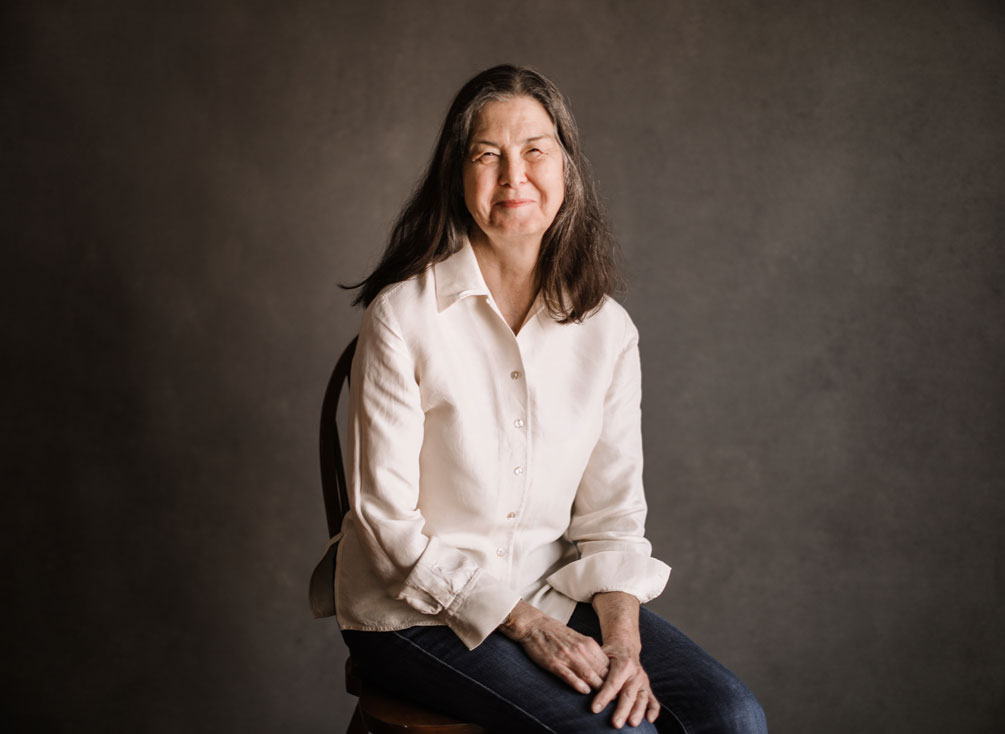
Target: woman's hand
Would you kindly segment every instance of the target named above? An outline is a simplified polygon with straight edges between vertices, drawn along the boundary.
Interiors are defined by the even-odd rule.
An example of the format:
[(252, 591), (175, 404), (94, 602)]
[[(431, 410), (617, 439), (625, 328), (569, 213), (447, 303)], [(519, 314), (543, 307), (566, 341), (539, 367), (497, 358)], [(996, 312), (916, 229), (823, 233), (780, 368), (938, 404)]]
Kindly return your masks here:
[(609, 661), (609, 671), (604, 682), (594, 700), (592, 706), (593, 713), (599, 713), (615, 698), (619, 699), (612, 717), (613, 726), (620, 728), (628, 721), (633, 727), (639, 725), (644, 717), (650, 722), (655, 721), (661, 707), (650, 689), (649, 679), (641, 665), (638, 651), (630, 643), (619, 641), (612, 641), (604, 644), (601, 649)]
[(541, 667), (557, 676), (581, 693), (585, 694), (604, 685), (609, 666), (608, 657), (594, 639), (576, 632), (564, 624), (524, 602), (520, 601), (499, 629), (510, 638), (520, 643), (530, 658)]
[(609, 660), (609, 671), (592, 705), (592, 710), (597, 714), (616, 698), (618, 702), (612, 717), (612, 724), (620, 729), (627, 721), (633, 726), (639, 726), (644, 716), (651, 724), (659, 714), (660, 705), (651, 690), (648, 676), (640, 663), (641, 642), (639, 632), (639, 602), (634, 596), (621, 592), (596, 593), (592, 601), (600, 622), (604, 644), (601, 650)]

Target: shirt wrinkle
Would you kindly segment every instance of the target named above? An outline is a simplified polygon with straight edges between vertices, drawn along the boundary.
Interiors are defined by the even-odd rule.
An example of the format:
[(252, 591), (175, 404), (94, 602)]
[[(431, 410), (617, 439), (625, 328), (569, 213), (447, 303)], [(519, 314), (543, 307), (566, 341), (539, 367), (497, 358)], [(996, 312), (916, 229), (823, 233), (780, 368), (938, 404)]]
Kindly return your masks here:
[(416, 625), (447, 624), (470, 649), (492, 633), (521, 598), (565, 622), (576, 604), (602, 591), (623, 590), (646, 602), (664, 590), (670, 568), (652, 557), (644, 532), (639, 362), (636, 329), (624, 309), (611, 298), (580, 324), (559, 324), (547, 313), (540, 295), (516, 336), (499, 318), (469, 242), (462, 249), (418, 275), (384, 290), (364, 313), (350, 387), (348, 476), (351, 510), (344, 525), (334, 584), (335, 610), (344, 629), (400, 629)]

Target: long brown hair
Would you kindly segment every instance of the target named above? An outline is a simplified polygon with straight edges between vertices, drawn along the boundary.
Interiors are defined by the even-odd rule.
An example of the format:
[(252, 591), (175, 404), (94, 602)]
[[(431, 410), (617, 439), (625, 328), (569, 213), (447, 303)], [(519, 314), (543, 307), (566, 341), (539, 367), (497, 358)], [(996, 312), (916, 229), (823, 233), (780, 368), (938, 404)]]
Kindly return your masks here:
[(369, 305), (383, 288), (422, 272), (428, 267), (459, 250), (473, 220), (464, 203), (462, 168), (475, 116), (487, 102), (526, 96), (535, 99), (544, 107), (555, 124), (564, 159), (565, 198), (554, 220), (544, 235), (537, 265), (538, 284), (551, 315), (563, 323), (581, 321), (601, 305), (604, 297), (623, 283), (614, 259), (616, 244), (606, 224), (587, 161), (580, 149), (578, 130), (566, 100), (552, 82), (529, 67), (500, 65), (479, 73), (462, 87), (449, 108), (428, 168), (396, 220), (387, 247), (374, 271), (364, 280), (346, 288), (361, 288), (352, 305)]

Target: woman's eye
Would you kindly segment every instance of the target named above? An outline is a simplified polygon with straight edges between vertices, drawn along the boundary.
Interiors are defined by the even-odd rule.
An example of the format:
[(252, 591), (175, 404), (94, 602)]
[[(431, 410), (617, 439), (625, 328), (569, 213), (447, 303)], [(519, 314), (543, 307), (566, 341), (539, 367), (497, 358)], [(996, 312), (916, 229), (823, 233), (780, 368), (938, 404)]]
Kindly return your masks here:
[(479, 155), (476, 160), (483, 162), (490, 162), (498, 157), (496, 153), (487, 151)]
[(541, 150), (537, 148), (533, 148), (528, 151), (528, 155), (532, 157), (538, 157), (544, 153)]

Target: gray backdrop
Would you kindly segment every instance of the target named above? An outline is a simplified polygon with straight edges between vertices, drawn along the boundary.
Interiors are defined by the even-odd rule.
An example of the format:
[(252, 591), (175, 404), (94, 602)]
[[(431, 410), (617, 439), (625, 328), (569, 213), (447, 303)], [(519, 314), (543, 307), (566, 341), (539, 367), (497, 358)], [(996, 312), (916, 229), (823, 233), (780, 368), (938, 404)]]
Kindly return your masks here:
[(316, 459), (316, 418), (329, 369), (360, 321), (336, 283), (366, 275), (404, 198), (421, 171), (452, 93), (477, 70), (504, 61), (535, 65), (569, 95), (624, 252), (631, 288), (625, 302), (641, 330), (650, 535), (657, 555), (675, 566), (668, 592), (652, 604), (742, 676), (762, 700), (773, 732), (992, 732), (1003, 719), (1003, 471), (1005, 467), (1005, 255), (1005, 15), (1001, 2), (440, 2), (139, 4), (102, 3), (5, 2), (2, 21), (4, 476), (3, 716), (27, 731), (341, 731), (351, 711), (340, 668), (345, 654), (335, 624), (309, 618), (305, 584), (326, 539)]

